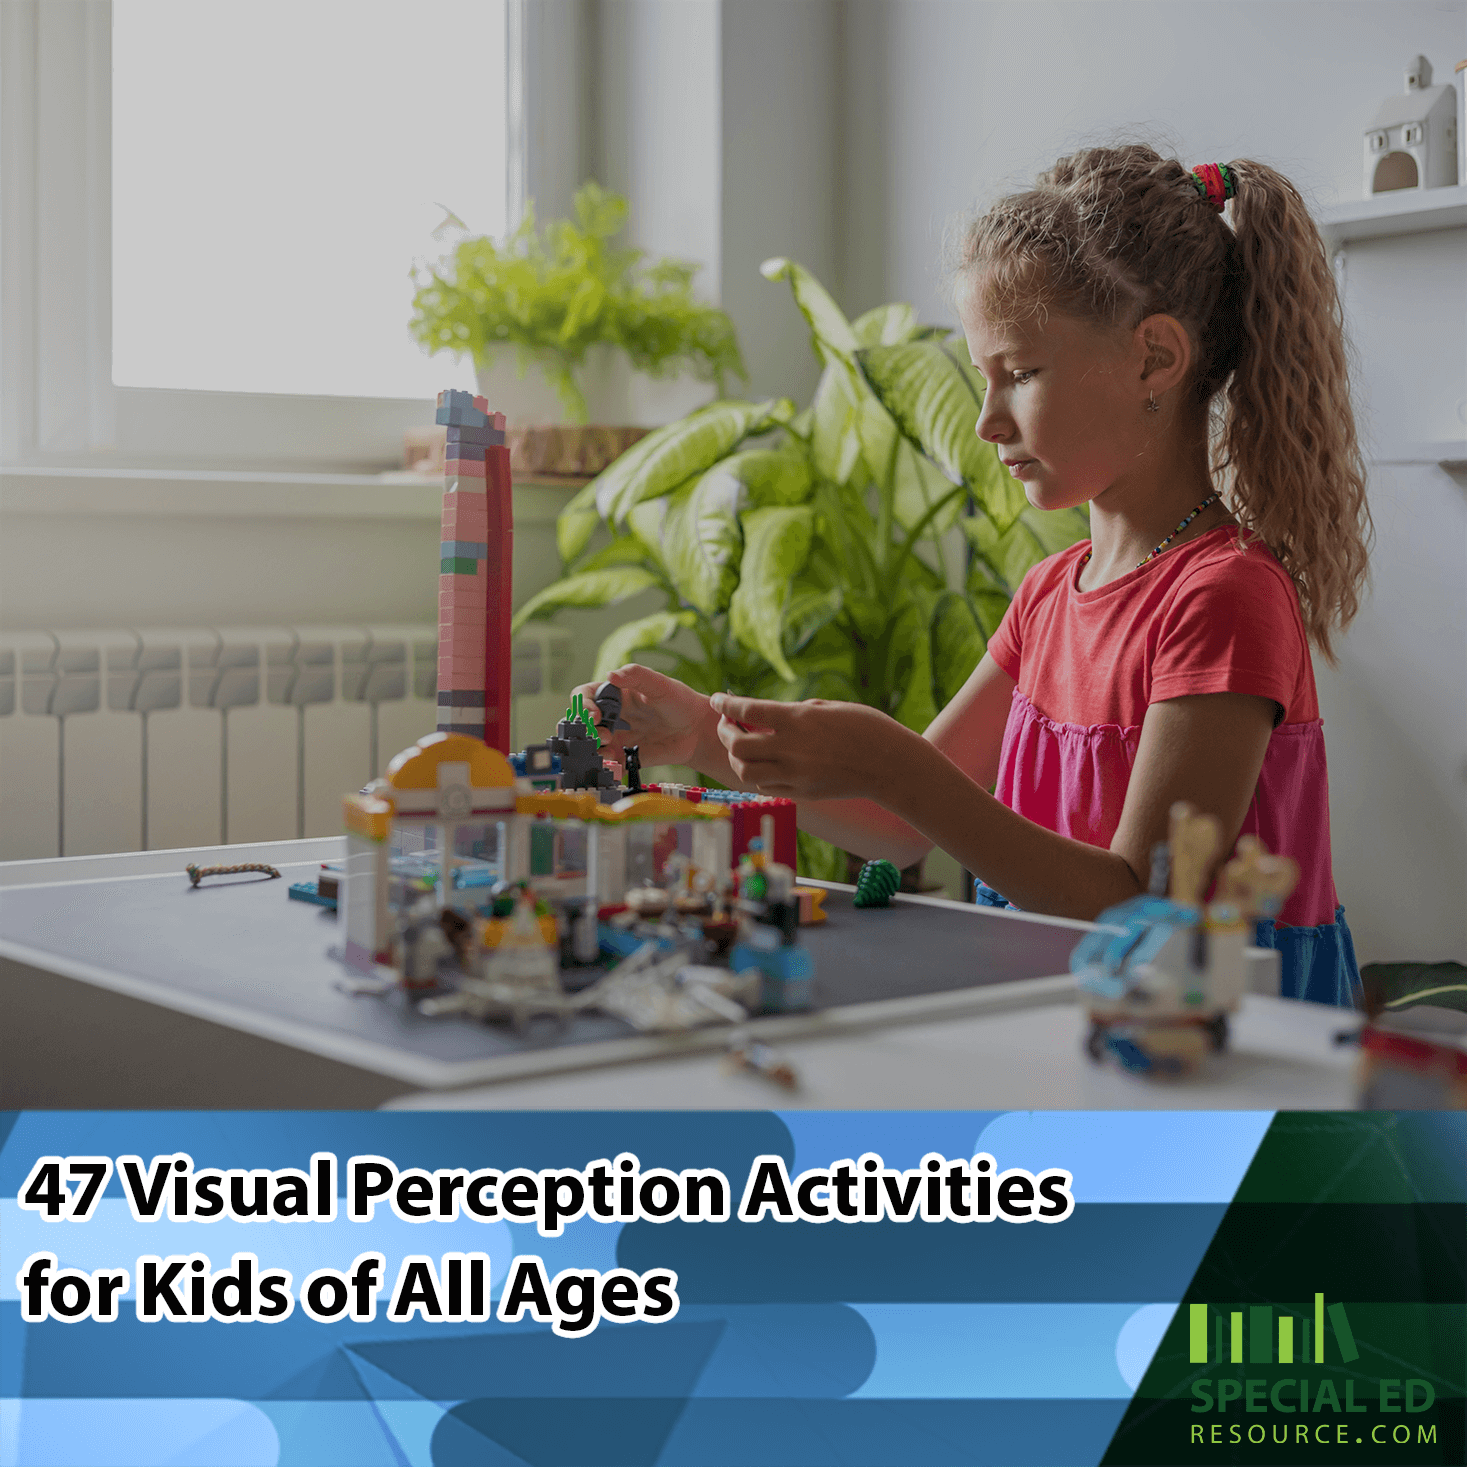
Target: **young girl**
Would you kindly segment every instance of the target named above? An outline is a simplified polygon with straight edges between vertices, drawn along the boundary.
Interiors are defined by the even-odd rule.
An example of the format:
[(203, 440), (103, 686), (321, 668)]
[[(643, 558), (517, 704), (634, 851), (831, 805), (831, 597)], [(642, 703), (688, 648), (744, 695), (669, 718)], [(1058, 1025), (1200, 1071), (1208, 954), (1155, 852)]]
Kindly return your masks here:
[(1322, 242), (1296, 190), (1276, 171), (1251, 161), (1189, 169), (1142, 146), (1090, 150), (1062, 160), (1029, 192), (1002, 200), (968, 230), (958, 278), (958, 309), (973, 361), (989, 383), (977, 428), (1041, 511), (1089, 503), (1092, 537), (1031, 569), (970, 680), (921, 737), (867, 706), (820, 701), (792, 704), (699, 694), (643, 666), (619, 669), (625, 714), (644, 763), (687, 763), (722, 783), (798, 799), (802, 826), (852, 852), (908, 865), (937, 844), (979, 876), (979, 901), (1086, 919), (1148, 888), (1150, 857), (1177, 799), (1218, 816), (1224, 835), (1214, 871), (1244, 832), (1299, 863), (1301, 880), (1264, 939), (1282, 950), (1285, 995), (1350, 1005), (1359, 981), (1349, 933), (1332, 885), (1325, 753), (1308, 645), (1331, 657), (1331, 632), (1352, 619), (1365, 573), (1369, 521), (1347, 385), (1338, 299)]

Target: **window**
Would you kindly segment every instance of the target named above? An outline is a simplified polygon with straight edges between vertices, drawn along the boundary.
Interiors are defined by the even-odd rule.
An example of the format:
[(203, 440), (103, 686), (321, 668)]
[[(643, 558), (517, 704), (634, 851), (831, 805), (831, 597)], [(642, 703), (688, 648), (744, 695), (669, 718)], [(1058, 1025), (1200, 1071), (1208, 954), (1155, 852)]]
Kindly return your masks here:
[(425, 355), (407, 334), (413, 263), (442, 252), (432, 233), (449, 208), (475, 231), (503, 230), (518, 122), (510, 113), (509, 15), (522, 0), (258, 0), (246, 6), (193, 0), (8, 0), (0, 4), (0, 382), (0, 455), (6, 463), (371, 470), (396, 462), (404, 426), (423, 422), (423, 402), (444, 385), (469, 385), (471, 365)]
[(181, 0), (113, 0), (112, 22), (112, 376), (123, 387), (425, 399), (444, 386), (470, 387), (473, 367), (426, 356), (406, 332), (412, 297), (410, 262), (441, 252), (432, 233), (450, 210), (476, 232), (500, 235), (506, 226), (506, 134), (504, 6), (491, 0), (255, 0), (244, 6)]

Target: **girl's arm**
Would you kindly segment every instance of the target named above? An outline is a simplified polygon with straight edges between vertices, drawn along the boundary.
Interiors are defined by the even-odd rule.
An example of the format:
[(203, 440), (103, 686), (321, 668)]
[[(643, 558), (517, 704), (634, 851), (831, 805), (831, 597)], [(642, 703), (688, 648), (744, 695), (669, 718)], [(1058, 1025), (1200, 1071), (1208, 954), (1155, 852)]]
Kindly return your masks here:
[[(803, 801), (869, 788), (889, 811), (928, 842), (939, 846), (1024, 910), (1085, 919), (1146, 889), (1151, 847), (1166, 838), (1169, 807), (1180, 799), (1218, 817), (1224, 831), (1217, 862), (1231, 851), (1254, 791), (1273, 723), (1274, 705), (1269, 699), (1225, 693), (1191, 696), (1152, 705), (1147, 712), (1119, 826), (1108, 850), (1041, 828), (998, 802), (938, 747), (873, 710), (849, 704), (782, 704), (720, 696), (712, 701), (727, 714), (718, 731), (736, 775), (769, 794), (786, 794)], [(744, 733), (729, 718), (756, 726)]]
[[(870, 858), (884, 858), (903, 868), (923, 858), (937, 841), (905, 817), (891, 797), (904, 781), (906, 771), (899, 756), (890, 766), (873, 769), (868, 798), (804, 799), (799, 804), (799, 826), (847, 851)], [(986, 653), (965, 684), (920, 737), (976, 786), (987, 788), (996, 782), (1002, 741), (1015, 683)]]
[[(628, 665), (610, 675), (623, 693), (623, 716), (632, 727), (606, 738), (606, 752), (619, 755), (627, 744), (638, 744), (642, 764), (686, 764), (731, 789), (756, 789), (733, 769), (719, 733), (720, 719), (707, 698), (669, 677), (638, 665)], [(974, 673), (923, 734), (910, 736), (930, 743), (975, 783), (985, 787), (994, 784), (1014, 682), (986, 653)], [(803, 799), (799, 811), (800, 827), (855, 854), (889, 859), (899, 866), (911, 865), (929, 851), (934, 841), (908, 823), (887, 804), (887, 785), (900, 778), (900, 767), (876, 773), (869, 787), (870, 798)], [(592, 707), (594, 684), (577, 689)], [(822, 757), (817, 737), (813, 758)]]

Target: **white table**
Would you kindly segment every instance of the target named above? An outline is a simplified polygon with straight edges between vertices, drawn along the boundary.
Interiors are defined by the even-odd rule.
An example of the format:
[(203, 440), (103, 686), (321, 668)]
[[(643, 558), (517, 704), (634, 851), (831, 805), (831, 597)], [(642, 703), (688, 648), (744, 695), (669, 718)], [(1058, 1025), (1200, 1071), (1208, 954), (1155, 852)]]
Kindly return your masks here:
[(1202, 1074), (1186, 1081), (1166, 1082), (1130, 1076), (1111, 1064), (1095, 1064), (1082, 1051), (1088, 1024), (1067, 980), (1056, 980), (1022, 1006), (933, 1019), (915, 1013), (877, 1028), (841, 1036), (801, 1037), (776, 1044), (777, 1053), (795, 1068), (799, 1087), (793, 1092), (746, 1072), (729, 1073), (715, 1056), (699, 1055), (479, 1086), (444, 1094), (421, 1093), (389, 1102), (393, 1108), (613, 1109), (1122, 1109), (1338, 1109), (1355, 1107), (1356, 1048), (1336, 1042), (1336, 1035), (1359, 1027), (1354, 1015), (1330, 1007), (1250, 994), (1233, 1020), (1229, 1052), (1210, 1058)]
[[(1083, 1018), (1069, 975), (1048, 976), (1087, 925), (916, 897), (883, 928), (884, 914), (855, 914), (863, 950), (848, 961), (912, 967), (922, 955), (896, 943), (895, 933), (913, 933), (914, 908), (941, 908), (949, 965), (956, 944), (967, 953), (966, 924), (974, 924), (973, 951), (989, 953), (999, 975), (1030, 961), (1022, 980), (841, 1004), (814, 1013), (756, 1019), (743, 1031), (775, 1046), (796, 1065), (801, 1085), (793, 1095), (755, 1076), (722, 1072), (725, 1027), (672, 1036), (593, 1033), (584, 1041), (506, 1051), (504, 1038), (466, 1020), (426, 1021), (372, 999), (348, 998), (337, 987), (338, 966), (325, 956), (335, 930), (318, 909), (287, 901), (283, 887), (343, 852), (340, 838), (245, 846), (0, 864), (0, 1106), (279, 1107), (460, 1106), (578, 1108), (1147, 1108), (1332, 1108), (1353, 1103), (1352, 1052), (1332, 1042), (1352, 1019), (1338, 1010), (1251, 997), (1236, 1021), (1234, 1047), (1190, 1083), (1150, 1083), (1092, 1063), (1082, 1052)], [(190, 892), (182, 867), (267, 861), (283, 870), (282, 882)]]

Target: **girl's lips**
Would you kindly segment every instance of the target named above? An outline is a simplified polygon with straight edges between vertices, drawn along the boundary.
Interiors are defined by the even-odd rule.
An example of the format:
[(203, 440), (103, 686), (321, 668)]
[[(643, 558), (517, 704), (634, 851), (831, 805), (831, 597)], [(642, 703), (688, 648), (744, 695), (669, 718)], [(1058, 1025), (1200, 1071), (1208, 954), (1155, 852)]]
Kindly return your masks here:
[(1023, 458), (1025, 459), (1007, 460), (1003, 461), (1015, 479), (1022, 479), (1030, 472), (1037, 463), (1035, 459)]

